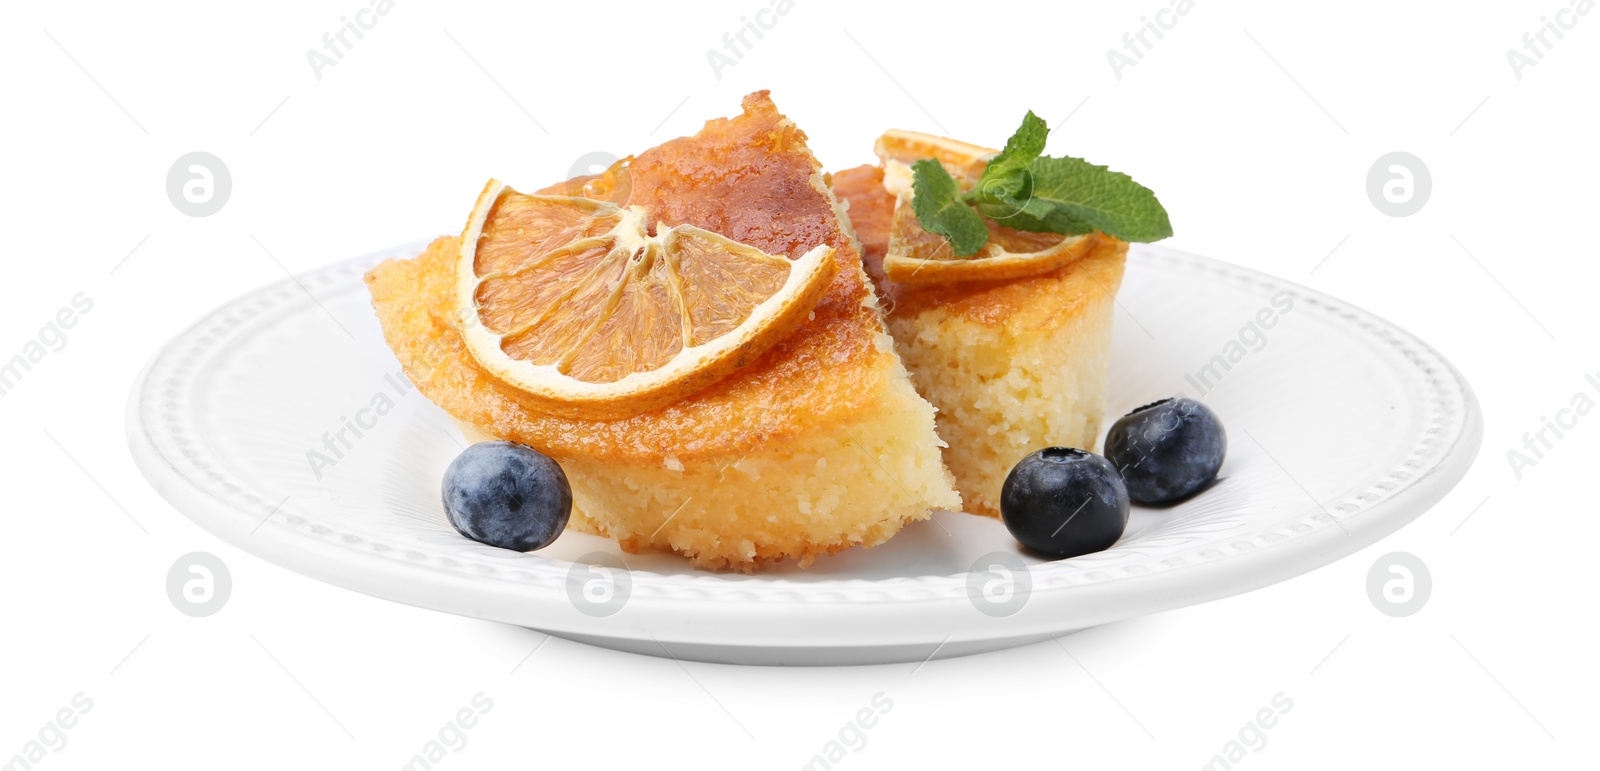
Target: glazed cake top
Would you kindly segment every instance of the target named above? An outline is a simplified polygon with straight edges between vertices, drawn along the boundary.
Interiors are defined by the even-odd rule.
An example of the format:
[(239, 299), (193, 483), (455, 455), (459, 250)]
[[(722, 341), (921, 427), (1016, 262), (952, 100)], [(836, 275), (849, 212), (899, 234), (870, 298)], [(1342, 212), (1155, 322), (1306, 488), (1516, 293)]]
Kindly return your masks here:
[[(835, 201), (801, 130), (779, 112), (764, 90), (745, 97), (740, 116), (709, 121), (697, 135), (675, 139), (637, 155), (628, 167), (632, 186), (625, 204), (645, 207), (655, 225), (692, 224), (771, 253), (796, 258), (819, 243), (834, 246), (839, 272), (807, 324), (732, 375), (683, 400), (656, 411), (617, 420), (566, 418), (542, 412), (514, 389), (491, 377), (468, 353), (451, 321), (457, 238), (440, 238), (416, 259), (382, 263), (366, 276), (386, 339), (417, 388), (451, 414), (486, 431), (560, 456), (620, 460), (654, 460), (736, 456), (759, 444), (820, 431), (875, 408), (887, 380), (900, 376), (856, 244), (835, 216)], [(581, 179), (552, 186), (546, 192), (573, 190)]]

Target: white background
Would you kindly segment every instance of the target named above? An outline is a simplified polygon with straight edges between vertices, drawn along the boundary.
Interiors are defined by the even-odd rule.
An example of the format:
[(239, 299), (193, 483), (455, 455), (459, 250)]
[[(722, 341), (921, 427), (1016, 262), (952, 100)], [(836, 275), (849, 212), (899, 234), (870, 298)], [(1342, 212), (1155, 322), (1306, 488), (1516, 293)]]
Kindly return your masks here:
[[(319, 81), (305, 55), (365, 3), (8, 4), (0, 12), (0, 206), (8, 240), (0, 292), (0, 358), (10, 358), (79, 291), (95, 306), (0, 404), (8, 505), (1, 531), (0, 762), (21, 749), (79, 691), (95, 703), (42, 768), (397, 768), (480, 691), (496, 705), (438, 767), (801, 767), (880, 691), (895, 704), (840, 767), (1200, 768), (1280, 691), (1295, 703), (1242, 769), (1574, 767), (1594, 728), (1594, 472), (1600, 417), (1586, 417), (1518, 482), (1505, 456), (1600, 371), (1595, 318), (1596, 106), (1600, 13), (1590, 12), (1517, 80), (1505, 52), (1569, 2), (1296, 4), (1201, 0), (1119, 81), (1105, 56), (1168, 0), (1121, 3), (838, 5), (802, 0), (735, 66), (715, 77), (705, 55), (767, 0), (682, 4), (429, 3), (402, 0)], [(870, 162), (872, 138), (892, 125), (998, 144), (1030, 107), (1056, 127), (1049, 149), (1115, 165), (1159, 192), (1176, 225), (1170, 245), (1265, 270), (1340, 296), (1409, 328), (1448, 355), (1474, 384), (1487, 420), (1484, 447), (1472, 472), (1440, 505), (1390, 539), (1338, 563), (1249, 595), (1084, 632), (1050, 644), (926, 664), (813, 670), (739, 668), (630, 656), (554, 639), (525, 661), (541, 634), (375, 600), (303, 578), (224, 545), (175, 512), (136, 473), (123, 438), (125, 395), (140, 365), (166, 338), (219, 302), (291, 272), (459, 227), (469, 201), (491, 174), (528, 187), (561, 178), (587, 152), (629, 153), (736, 111), (741, 94), (768, 87), (830, 169)], [(198, 620), (177, 613), (163, 590), (168, 566), (195, 549), (217, 554), (233, 569), (234, 595), (221, 614)], [(1376, 612), (1363, 585), (1373, 560), (1394, 549), (1414, 553), (1431, 567), (1435, 592), (1422, 613), (1398, 620)], [(1415, 153), (1432, 169), (1433, 196), (1418, 215), (1394, 219), (1376, 211), (1363, 187), (1374, 159), (1395, 149)], [(201, 149), (232, 169), (233, 196), (217, 215), (191, 219), (168, 202), (164, 177), (176, 157)]]

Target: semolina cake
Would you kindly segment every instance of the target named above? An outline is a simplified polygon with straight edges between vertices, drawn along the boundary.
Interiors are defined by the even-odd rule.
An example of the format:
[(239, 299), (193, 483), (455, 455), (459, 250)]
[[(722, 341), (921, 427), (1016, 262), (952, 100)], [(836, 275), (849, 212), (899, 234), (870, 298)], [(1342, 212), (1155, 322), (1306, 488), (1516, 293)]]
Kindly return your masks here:
[[(882, 268), (895, 226), (905, 226), (904, 210), (897, 219), (896, 176), (904, 177), (905, 166), (887, 157), (881, 165), (852, 168), (831, 175), (835, 194), (848, 204), (848, 215), (862, 244), (865, 261), (886, 310), (888, 328), (920, 394), (938, 409), (938, 432), (947, 445), (944, 456), (968, 512), (998, 517), (1001, 486), (1012, 467), (1026, 455), (1049, 445), (1093, 450), (1100, 434), (1116, 291), (1120, 286), (1128, 244), (1097, 234), (1087, 252), (1062, 268), (1038, 275), (1002, 280), (915, 285), (890, 281)], [(938, 158), (955, 178), (969, 185), (982, 170), (984, 163)], [(996, 151), (973, 147), (970, 153), (955, 153), (957, 159), (989, 157)], [(941, 140), (959, 149), (964, 144)]]
[(883, 542), (908, 522), (928, 518), (931, 509), (960, 509), (961, 501), (942, 459), (932, 405), (918, 394), (890, 339), (855, 239), (799, 128), (782, 115), (763, 91), (744, 98), (742, 115), (708, 122), (703, 130), (638, 154), (626, 164), (627, 186), (603, 189), (582, 178), (552, 186), (543, 192), (616, 197), (646, 213), (654, 227), (691, 225), (792, 261), (821, 244), (832, 248), (837, 271), (804, 323), (728, 376), (659, 409), (608, 419), (559, 414), (488, 372), (467, 350), (452, 303), (461, 238), (439, 238), (415, 259), (384, 262), (366, 276), (375, 309), (390, 347), (420, 391), (455, 418), (473, 438), (501, 438), (530, 446), (558, 460), (573, 488), (572, 528), (614, 539), (628, 552), (658, 547), (685, 555), (695, 566), (748, 571), (788, 558), (805, 567), (820, 555)]

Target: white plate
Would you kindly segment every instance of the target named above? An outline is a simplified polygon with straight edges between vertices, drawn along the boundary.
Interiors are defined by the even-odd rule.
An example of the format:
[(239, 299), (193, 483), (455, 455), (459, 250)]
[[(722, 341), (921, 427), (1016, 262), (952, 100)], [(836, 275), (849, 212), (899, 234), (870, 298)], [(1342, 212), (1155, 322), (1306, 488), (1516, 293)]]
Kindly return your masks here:
[[(380, 335), (361, 276), (377, 260), (419, 252), (416, 244), (334, 265), (260, 289), (218, 308), (156, 353), (132, 391), (127, 425), (134, 459), (162, 496), (211, 533), (269, 561), (336, 585), (412, 605), (535, 628), (568, 638), (649, 654), (735, 663), (838, 664), (923, 660), (1018, 645), (1075, 630), (1251, 591), (1327, 564), (1391, 534), (1439, 500), (1464, 474), (1481, 444), (1481, 415), (1467, 382), (1435, 350), (1395, 326), (1335, 299), (1256, 272), (1159, 247), (1134, 247), (1119, 302), (1108, 417), (1179, 391), (1201, 397), (1224, 418), (1231, 445), (1218, 485), (1168, 510), (1136, 508), (1124, 538), (1108, 552), (1049, 563), (1021, 553), (999, 521), (952, 512), (912, 526), (883, 546), (821, 559), (807, 572), (789, 568), (752, 576), (700, 573), (670, 554), (624, 555), (608, 540), (569, 532), (544, 551), (525, 555), (486, 547), (458, 536), (443, 518), (438, 481), (463, 441), (445, 414), (408, 386)], [(309, 451), (334, 461), (317, 478)], [(1201, 370), (1219, 354), (1231, 367)]]

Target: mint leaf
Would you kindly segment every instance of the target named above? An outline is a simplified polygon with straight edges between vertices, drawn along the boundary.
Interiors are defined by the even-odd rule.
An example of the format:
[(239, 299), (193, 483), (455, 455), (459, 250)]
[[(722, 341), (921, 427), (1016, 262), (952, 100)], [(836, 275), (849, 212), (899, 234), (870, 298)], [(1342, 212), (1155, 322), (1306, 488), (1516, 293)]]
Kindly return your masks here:
[(960, 186), (935, 159), (923, 159), (913, 163), (913, 209), (923, 229), (945, 237), (950, 243), (956, 255), (964, 257), (977, 253), (988, 241), (988, 232), (981, 216), (961, 199)]
[[(1073, 217), (1065, 210), (1051, 202), (1031, 197), (1023, 200), (1010, 200), (992, 207), (997, 213), (989, 216), (1002, 226), (1021, 231), (1058, 233), (1069, 235), (1082, 235), (1096, 230), (1094, 226)], [(985, 208), (980, 206), (980, 213)]]
[(1031, 196), (1032, 180), (1027, 167), (1043, 152), (1048, 135), (1048, 129), (1044, 121), (1029, 110), (1018, 128), (1008, 140), (1004, 149), (989, 161), (973, 189), (964, 194), (963, 199), (976, 206), (982, 215), (995, 219), (1004, 219), (1016, 213), (1018, 208), (1008, 202), (1025, 201)]
[(1043, 152), (1049, 132), (1045, 122), (1030, 110), (1025, 116), (1021, 125), (1008, 140), (1003, 150), (991, 159), (980, 177), (976, 190), (983, 191), (988, 187), (987, 182), (1018, 177), (1020, 172), (1026, 172), (1030, 164)]
[[(1124, 174), (1072, 157), (1055, 158), (1041, 157), (1031, 163), (1029, 168), (1033, 183), (1032, 195), (1021, 212), (1036, 220), (1051, 232), (1088, 232), (1074, 228), (1088, 227), (1125, 241), (1152, 242), (1171, 236), (1172, 230), (1168, 215), (1153, 193)], [(1008, 226), (1019, 229), (1016, 224), (1007, 221)]]

